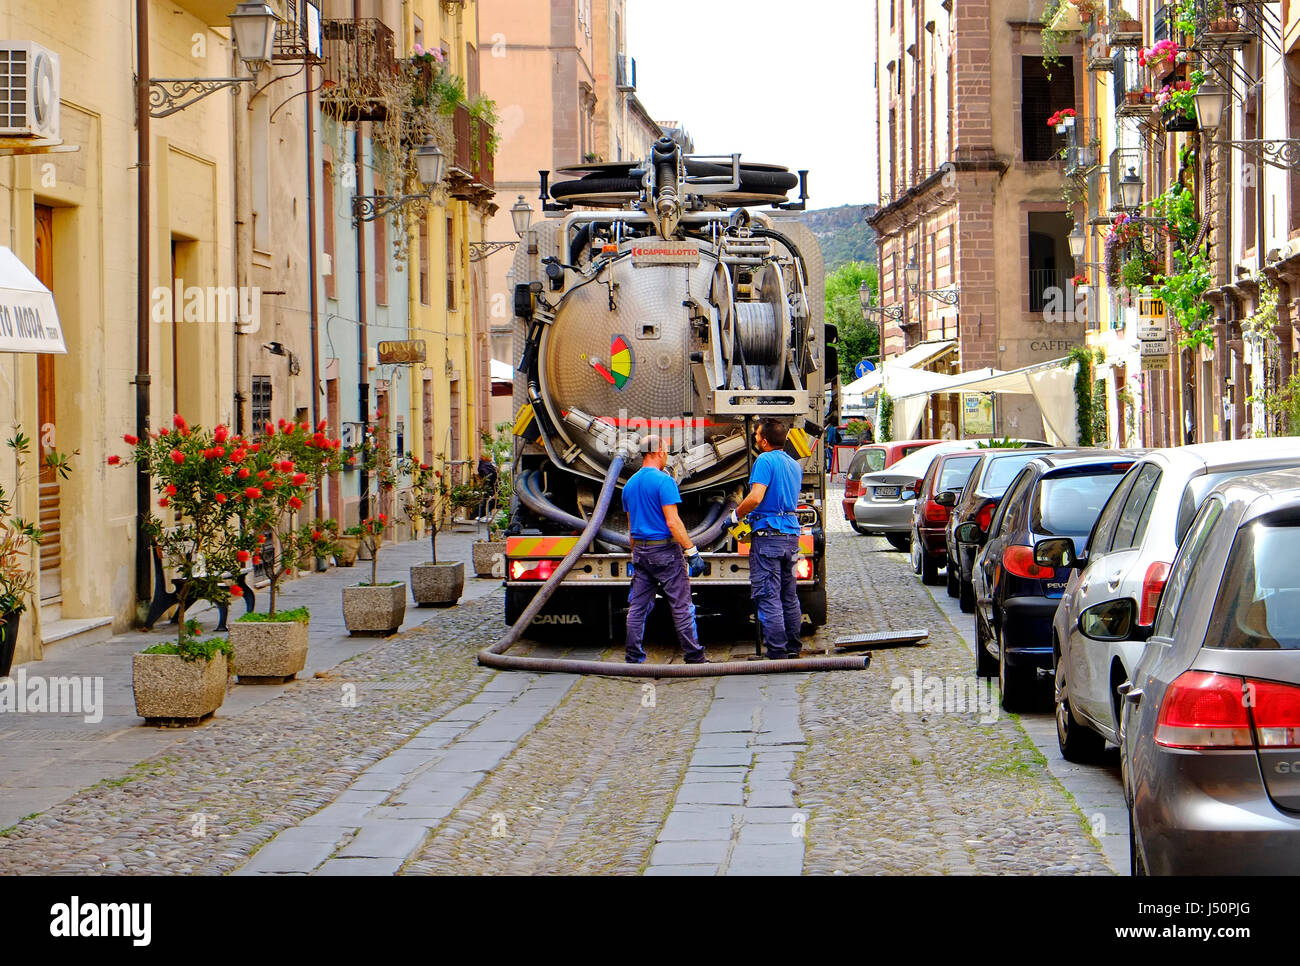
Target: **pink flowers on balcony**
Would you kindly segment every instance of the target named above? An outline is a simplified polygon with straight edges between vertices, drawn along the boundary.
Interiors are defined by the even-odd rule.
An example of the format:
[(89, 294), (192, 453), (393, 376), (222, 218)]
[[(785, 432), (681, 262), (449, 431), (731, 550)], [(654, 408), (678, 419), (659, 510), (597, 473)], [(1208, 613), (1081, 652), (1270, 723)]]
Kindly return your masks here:
[(1174, 40), (1159, 40), (1149, 48), (1144, 48), (1139, 51), (1138, 56), (1139, 65), (1147, 67), (1155, 71), (1161, 71), (1174, 64), (1179, 52), (1179, 46)]

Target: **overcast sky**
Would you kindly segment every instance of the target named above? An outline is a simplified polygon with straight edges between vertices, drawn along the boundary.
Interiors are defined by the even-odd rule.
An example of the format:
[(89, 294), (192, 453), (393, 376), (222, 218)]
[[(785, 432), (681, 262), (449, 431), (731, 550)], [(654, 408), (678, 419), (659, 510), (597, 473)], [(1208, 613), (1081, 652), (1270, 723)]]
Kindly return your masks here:
[(875, 4), (864, 0), (628, 0), (627, 48), (637, 63), (637, 96), (655, 119), (679, 121), (694, 138), (697, 153), (742, 153), (743, 160), (809, 169), (809, 208), (820, 208), (876, 201), (876, 128), (873, 106), (874, 62), (871, 19)]

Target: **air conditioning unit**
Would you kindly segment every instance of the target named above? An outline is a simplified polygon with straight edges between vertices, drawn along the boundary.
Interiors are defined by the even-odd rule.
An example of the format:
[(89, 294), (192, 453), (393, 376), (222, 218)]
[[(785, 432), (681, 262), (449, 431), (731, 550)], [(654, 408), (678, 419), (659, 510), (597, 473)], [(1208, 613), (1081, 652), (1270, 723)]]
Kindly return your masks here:
[(57, 54), (35, 43), (4, 41), (0, 43), (0, 137), (22, 137), (58, 141), (60, 136), (60, 79), (59, 58)]

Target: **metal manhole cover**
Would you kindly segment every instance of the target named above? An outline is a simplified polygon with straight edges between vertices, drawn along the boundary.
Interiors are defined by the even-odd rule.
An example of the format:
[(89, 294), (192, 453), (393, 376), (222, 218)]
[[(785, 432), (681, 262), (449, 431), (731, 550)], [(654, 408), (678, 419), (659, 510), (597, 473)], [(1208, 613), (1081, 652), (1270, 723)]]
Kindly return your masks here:
[(913, 628), (900, 630), (876, 632), (839, 638), (834, 642), (837, 647), (845, 649), (870, 648), (915, 645), (922, 645), (928, 641), (929, 634), (928, 629)]

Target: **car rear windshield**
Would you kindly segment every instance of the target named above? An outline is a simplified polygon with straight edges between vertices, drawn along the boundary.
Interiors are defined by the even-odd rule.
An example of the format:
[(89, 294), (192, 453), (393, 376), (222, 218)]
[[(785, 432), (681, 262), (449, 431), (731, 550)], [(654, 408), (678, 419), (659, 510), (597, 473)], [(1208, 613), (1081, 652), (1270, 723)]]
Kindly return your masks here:
[(1025, 452), (1012, 455), (991, 457), (985, 470), (983, 480), (979, 483), (977, 492), (985, 496), (1001, 497), (1019, 472), (1028, 462), (1040, 455), (1033, 452)]
[(1090, 532), (1104, 505), (1131, 464), (1116, 464), (1123, 467), (1091, 468), (1083, 473), (1077, 472), (1048, 476), (1041, 481), (1033, 526), (1035, 532), (1047, 535), (1083, 537)]
[(941, 492), (951, 489), (958, 489), (964, 486), (974, 467), (981, 457), (980, 453), (969, 456), (951, 457), (945, 460), (940, 472), (940, 477), (936, 492)]
[(1291, 518), (1278, 525), (1258, 521), (1239, 530), (1233, 544), (1205, 643), (1206, 647), (1237, 649), (1300, 649), (1300, 555), (1295, 552), (1296, 541), (1300, 536), (1300, 519)]
[(884, 468), (885, 452), (884, 448), (873, 448), (859, 451), (854, 457), (848, 472), (852, 476), (859, 477), (866, 473), (875, 472)]
[(929, 445), (914, 452), (887, 468), (889, 473), (904, 476), (910, 476), (921, 479), (926, 475), (934, 459), (943, 453), (959, 451), (967, 446), (961, 443), (940, 443)]
[(1273, 470), (1292, 468), (1297, 465), (1294, 460), (1263, 466), (1239, 466), (1208, 473), (1191, 478), (1182, 492), (1175, 528), (1175, 544), (1180, 545), (1194, 517), (1208, 494), (1220, 483), (1226, 480)]

